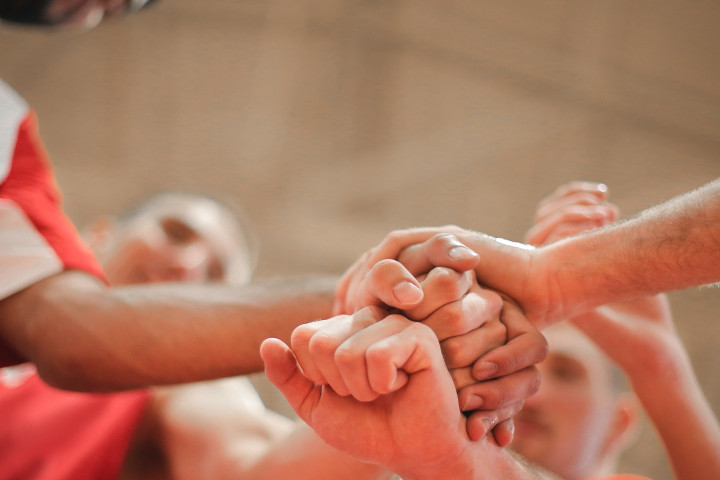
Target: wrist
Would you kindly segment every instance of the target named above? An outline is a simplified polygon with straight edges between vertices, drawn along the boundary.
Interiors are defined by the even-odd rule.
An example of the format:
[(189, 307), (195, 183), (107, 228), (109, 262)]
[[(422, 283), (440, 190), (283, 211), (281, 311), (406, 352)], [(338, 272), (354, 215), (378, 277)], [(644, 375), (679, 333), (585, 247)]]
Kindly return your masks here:
[(446, 478), (450, 478), (460, 480), (475, 480), (475, 466), (471, 448), (461, 448), (450, 457), (431, 465), (415, 463), (409, 465), (405, 468), (390, 468), (400, 476), (402, 480), (436, 480)]

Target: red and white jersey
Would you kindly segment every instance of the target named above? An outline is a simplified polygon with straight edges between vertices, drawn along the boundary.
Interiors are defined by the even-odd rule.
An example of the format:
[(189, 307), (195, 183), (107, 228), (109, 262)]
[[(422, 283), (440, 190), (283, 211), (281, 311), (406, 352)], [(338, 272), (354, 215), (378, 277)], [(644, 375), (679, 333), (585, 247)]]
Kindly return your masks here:
[[(109, 479), (116, 478), (131, 439), (149, 398), (147, 390), (105, 395), (71, 393), (52, 388), (43, 382), (30, 364), (15, 365), (27, 360), (18, 357), (0, 338), (0, 368), (0, 393), (0, 478), (11, 480), (48, 480)], [(52, 170), (38, 133), (36, 118), (23, 99), (0, 80), (0, 301), (43, 279), (68, 269), (83, 270), (99, 278), (104, 278), (99, 264), (61, 209), (60, 196)]]
[[(0, 79), (0, 301), (43, 279), (67, 269), (79, 269), (103, 279), (102, 271), (95, 258), (61, 209), (60, 194), (44, 147), (39, 137), (36, 118), (24, 100)], [(0, 344), (0, 367), (19, 362)]]
[(149, 392), (142, 390), (110, 394), (91, 394), (62, 391), (50, 387), (41, 380), (30, 363), (0, 369), (0, 478), (8, 480), (110, 480), (118, 477), (126, 453), (144, 412), (149, 398)]

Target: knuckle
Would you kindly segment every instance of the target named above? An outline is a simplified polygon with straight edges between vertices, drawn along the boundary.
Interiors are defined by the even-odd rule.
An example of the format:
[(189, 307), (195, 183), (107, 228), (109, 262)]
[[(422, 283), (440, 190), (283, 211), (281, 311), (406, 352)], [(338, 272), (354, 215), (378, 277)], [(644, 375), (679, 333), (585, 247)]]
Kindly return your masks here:
[(486, 303), (488, 309), (495, 315), (499, 316), (504, 304), (503, 298), (497, 293), (489, 290), (484, 290), (484, 296)]
[(499, 408), (502, 404), (503, 399), (503, 395), (494, 388), (489, 388), (482, 392), (483, 402), (483, 410), (494, 409), (492, 410)]
[(451, 338), (441, 343), (441, 349), (446, 362), (450, 368), (454, 368), (466, 366), (465, 356), (466, 350), (458, 340)]
[(371, 325), (383, 318), (384, 312), (382, 308), (377, 306), (371, 305), (372, 306), (367, 306), (357, 311), (353, 316), (353, 322), (361, 326), (362, 327), (366, 327)]
[(448, 244), (453, 242), (457, 242), (456, 238), (453, 234), (449, 233), (438, 233), (431, 237), (428, 242), (428, 246), (432, 248), (441, 248)]
[(499, 321), (493, 321), (483, 326), (484, 333), (491, 343), (495, 344), (499, 347), (505, 345), (507, 340), (507, 327)]
[(436, 339), (435, 335), (430, 327), (420, 322), (413, 322), (408, 320), (401, 316), (397, 316), (402, 322), (407, 324), (406, 328), (416, 336), (429, 338)]
[(327, 356), (333, 354), (337, 346), (335, 341), (326, 334), (322, 332), (318, 332), (310, 338), (308, 345), (310, 353), (314, 356)]
[(466, 319), (462, 306), (455, 302), (446, 305), (437, 312), (440, 321), (443, 326), (443, 329), (448, 331), (450, 336), (460, 335), (467, 332), (465, 327)]
[(462, 293), (461, 277), (454, 270), (444, 267), (434, 267), (428, 276), (429, 282), (435, 290), (443, 294), (442, 296), (455, 297)]
[(342, 345), (335, 350), (333, 355), (333, 359), (336, 365), (340, 367), (349, 367), (353, 365), (357, 362), (358, 356), (356, 351), (348, 347)]
[(309, 325), (301, 325), (294, 330), (291, 335), (291, 346), (294, 348), (307, 346), (309, 344), (312, 337), (315, 332), (315, 328), (314, 328)]

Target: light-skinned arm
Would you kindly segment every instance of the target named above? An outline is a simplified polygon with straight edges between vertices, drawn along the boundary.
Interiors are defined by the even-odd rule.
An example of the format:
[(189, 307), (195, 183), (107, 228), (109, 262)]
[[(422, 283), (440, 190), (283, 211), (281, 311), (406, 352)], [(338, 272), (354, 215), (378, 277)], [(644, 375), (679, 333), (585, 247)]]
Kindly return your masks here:
[[(352, 296), (353, 278), (363, 275), (367, 268), (383, 258), (394, 258), (405, 264), (416, 262), (412, 246), (419, 244), (436, 235), (451, 235), (480, 255), (480, 261), (475, 269), (479, 280), (482, 284), (507, 294), (518, 302), (534, 323), (540, 328), (604, 304), (667, 291), (720, 281), (720, 263), (717, 253), (720, 249), (720, 178), (702, 187), (644, 211), (630, 220), (612, 224), (538, 248), (451, 226), (412, 229), (394, 232), (343, 275), (335, 300)], [(601, 212), (591, 212), (587, 220), (605, 215)], [(605, 187), (598, 184), (596, 193), (603, 196)]]
[[(720, 426), (699, 385), (686, 350), (674, 327), (668, 301), (664, 294), (603, 306), (574, 318), (573, 323), (586, 333), (607, 355), (625, 371), (637, 395), (664, 444), (677, 480), (708, 480), (720, 477)], [(574, 184), (563, 187), (541, 202), (536, 218), (536, 224), (528, 233), (526, 241), (535, 244), (551, 243), (564, 237), (615, 220), (618, 208), (596, 195), (597, 202), (587, 201), (592, 184)], [(588, 221), (587, 216), (593, 212), (604, 212), (606, 217)]]

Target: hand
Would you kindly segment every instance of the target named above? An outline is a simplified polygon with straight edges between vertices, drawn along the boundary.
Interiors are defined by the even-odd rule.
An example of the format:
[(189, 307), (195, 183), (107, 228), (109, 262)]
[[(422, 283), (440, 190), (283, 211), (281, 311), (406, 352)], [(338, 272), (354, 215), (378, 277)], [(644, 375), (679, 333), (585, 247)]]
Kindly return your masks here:
[[(447, 267), (459, 272), (471, 271), (479, 261), (477, 254), (460, 243), (451, 235), (440, 234), (435, 236), (426, 229), (391, 232), (381, 245), (365, 253), (345, 273), (338, 284), (335, 297), (334, 314), (351, 314), (367, 306), (375, 305), (405, 309), (416, 306), (422, 299), (422, 291), (415, 277), (427, 273), (435, 266)], [(394, 260), (403, 248), (416, 242), (412, 257), (413, 263), (405, 265)], [(451, 229), (458, 227), (441, 227)]]
[[(385, 465), (394, 472), (412, 479), (414, 472), (422, 472), (430, 478), (442, 471), (452, 474), (454, 465), (468, 457), (473, 446), (466, 432), (466, 419), (459, 411), (452, 381), (443, 361), (437, 338), (429, 327), (395, 314), (378, 321), (379, 309), (370, 308), (351, 316), (341, 316), (324, 321), (325, 328), (317, 334), (348, 332), (347, 339), (341, 343), (331, 361), (334, 372), (329, 377), (329, 386), (313, 382), (312, 377), (318, 372), (328, 372), (327, 358), (313, 349), (304, 350), (298, 358), (287, 346), (277, 339), (268, 339), (262, 344), (261, 351), (268, 377), (282, 392), (298, 415), (330, 445), (363, 461)], [(352, 396), (341, 396), (336, 390), (352, 392)]]
[(587, 182), (571, 182), (560, 187), (554, 192), (539, 203), (535, 216), (535, 224), (526, 232), (525, 241), (529, 244), (540, 246), (552, 243), (563, 238), (596, 228), (600, 227), (617, 220), (619, 213), (617, 206), (607, 201), (608, 195), (608, 189), (604, 184)]
[[(445, 266), (462, 272), (474, 268), (479, 282), (485, 286), (506, 294), (514, 300), (536, 327), (541, 328), (563, 317), (563, 299), (553, 287), (552, 268), (545, 259), (544, 252), (535, 249), (531, 246), (467, 230), (456, 226), (416, 228), (391, 232), (378, 246), (365, 253), (343, 276), (336, 289), (335, 302), (335, 313), (352, 313), (353, 298), (364, 296), (363, 283), (377, 263), (383, 260), (390, 260), (403, 266), (404, 278), (409, 281), (411, 275), (424, 273), (434, 265)], [(479, 255), (474, 257), (467, 249)]]
[[(444, 303), (450, 299), (445, 297), (457, 283), (452, 280), (452, 275), (462, 275), (437, 266), (422, 282), (423, 288), (428, 293), (420, 306), (404, 313), (409, 318), (420, 321), (431, 328), (439, 339), (444, 358), (458, 392), (459, 407), (469, 415), (468, 432), (472, 439), (481, 438), (492, 430), (498, 444), (503, 446), (511, 443), (513, 432), (512, 417), (522, 408), (524, 400), (539, 390), (540, 376), (534, 365), (544, 359), (547, 354), (546, 340), (511, 301), (490, 290), (481, 288), (474, 280), (468, 292), (458, 301)], [(436, 310), (436, 305), (443, 305)]]
[[(460, 405), (470, 418), (468, 425), (470, 436), (475, 439), (484, 437), (492, 428), (496, 441), (502, 446), (512, 441), (513, 429), (511, 417), (521, 409), (525, 398), (536, 392), (539, 386), (539, 374), (533, 365), (543, 359), (547, 353), (547, 346), (544, 338), (508, 300), (501, 319), (502, 299), (499, 295), (478, 285), (471, 271), (460, 273), (449, 268), (435, 267), (426, 275), (421, 274), (435, 263), (452, 263), (448, 252), (459, 249), (463, 256), (465, 248), (451, 235), (436, 235), (425, 242), (412, 246), (404, 253), (409, 260), (407, 270), (396, 261), (382, 260), (372, 267), (358, 262), (354, 268), (361, 268), (365, 273), (353, 291), (362, 299), (347, 298), (343, 304), (352, 306), (353, 312), (359, 305), (379, 305), (385, 307), (397, 299), (390, 286), (405, 283), (420, 286), (425, 295), (417, 306), (403, 309), (403, 314), (414, 320), (421, 321), (432, 328), (441, 342), (442, 350), (459, 394)], [(292, 346), (296, 352), (311, 348), (324, 350), (325, 364), (331, 364), (335, 350), (346, 337), (340, 336), (331, 344), (324, 335), (321, 342), (310, 343), (311, 336), (324, 326), (317, 322), (298, 328), (293, 336)], [(322, 372), (307, 372), (318, 385), (325, 382)], [(350, 394), (339, 380), (335, 391), (346, 395)], [(338, 378), (334, 372), (324, 372), (328, 378)], [(367, 253), (365, 263), (374, 259)], [(473, 377), (473, 363), (476, 367)]]

